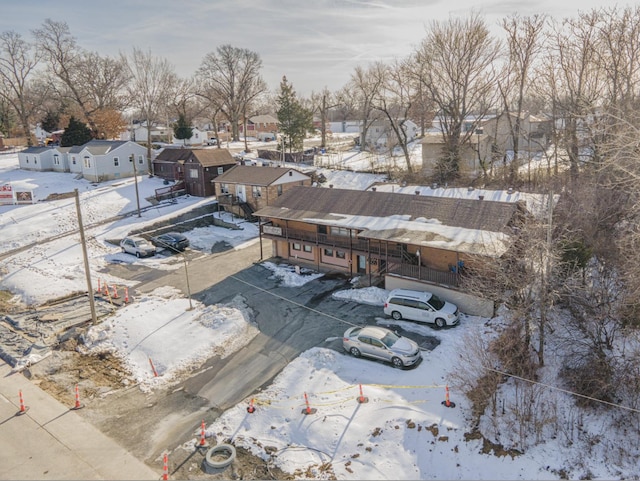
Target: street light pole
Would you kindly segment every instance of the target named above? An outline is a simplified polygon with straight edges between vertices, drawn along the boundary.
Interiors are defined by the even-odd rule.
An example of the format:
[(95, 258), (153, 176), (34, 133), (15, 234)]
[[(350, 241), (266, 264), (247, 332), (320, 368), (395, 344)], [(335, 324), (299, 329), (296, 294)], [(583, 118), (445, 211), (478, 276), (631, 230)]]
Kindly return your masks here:
[(131, 154), (130, 157), (130, 161), (132, 162), (134, 175), (135, 188), (137, 207), (137, 216), (141, 218), (140, 207), (139, 194), (137, 178), (137, 170), (135, 160), (135, 154)]
[(158, 240), (154, 240), (165, 248), (178, 253), (182, 255), (185, 271), (187, 291), (189, 303), (188, 311), (193, 310), (189, 278), (187, 261), (186, 257), (186, 253), (175, 248), (170, 245)]

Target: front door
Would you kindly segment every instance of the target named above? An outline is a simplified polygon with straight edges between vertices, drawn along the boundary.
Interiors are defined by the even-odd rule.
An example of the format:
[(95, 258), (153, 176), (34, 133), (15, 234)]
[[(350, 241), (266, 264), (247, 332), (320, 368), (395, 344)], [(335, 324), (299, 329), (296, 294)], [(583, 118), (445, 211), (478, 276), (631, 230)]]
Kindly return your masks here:
[(237, 195), (240, 202), (246, 202), (246, 190), (245, 185), (238, 185), (237, 190)]
[(358, 255), (357, 258), (357, 272), (361, 274), (367, 273), (366, 272), (366, 256)]

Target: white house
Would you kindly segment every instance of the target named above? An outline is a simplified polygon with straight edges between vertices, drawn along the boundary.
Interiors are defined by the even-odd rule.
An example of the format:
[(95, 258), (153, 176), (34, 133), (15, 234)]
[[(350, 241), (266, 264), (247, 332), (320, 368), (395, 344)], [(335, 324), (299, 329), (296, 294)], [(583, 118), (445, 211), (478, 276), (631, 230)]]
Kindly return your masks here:
[(206, 143), (208, 139), (208, 130), (202, 130), (196, 127), (192, 127), (192, 134), (191, 138), (187, 139), (178, 139), (173, 135), (173, 131), (171, 128), (172, 138), (172, 143), (176, 144), (187, 145), (202, 145)]
[[(120, 137), (120, 141), (127, 141), (146, 142), (148, 138), (148, 131), (146, 121), (141, 123), (135, 123), (128, 128), (126, 132), (121, 132)], [(172, 128), (161, 125), (151, 125), (151, 142), (169, 142), (169, 140), (173, 134)]]
[[(366, 144), (386, 147), (390, 147), (398, 144), (398, 141), (389, 121), (385, 119), (381, 119), (373, 122), (369, 127), (367, 131), (367, 135), (365, 141)], [(412, 141), (419, 135), (419, 126), (409, 119), (405, 119), (402, 124), (402, 127), (406, 133), (408, 143)]]
[[(82, 174), (85, 179), (93, 182), (97, 182), (133, 176), (135, 171), (139, 174), (144, 174), (148, 172), (146, 157), (146, 148), (136, 142), (126, 141), (92, 140), (82, 146), (77, 156), (81, 162)], [(69, 155), (73, 157), (76, 153)]]
[(36, 171), (50, 171), (55, 170), (53, 166), (54, 154), (60, 154), (54, 147), (42, 146), (32, 146), (18, 153), (19, 165), (20, 169)]

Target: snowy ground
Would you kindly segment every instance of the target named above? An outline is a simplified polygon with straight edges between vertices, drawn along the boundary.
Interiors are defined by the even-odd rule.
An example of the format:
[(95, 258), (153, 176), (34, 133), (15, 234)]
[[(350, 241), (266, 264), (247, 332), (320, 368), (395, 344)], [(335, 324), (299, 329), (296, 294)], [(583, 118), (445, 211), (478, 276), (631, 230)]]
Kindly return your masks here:
[[(515, 457), (484, 453), (482, 439), (465, 439), (465, 433), (471, 433), (469, 403), (460, 392), (452, 388), (449, 397), (456, 407), (443, 406), (447, 385), (470, 341), (494, 336), (503, 321), (500, 317), (489, 320), (462, 315), (460, 326), (440, 331), (407, 322), (396, 323), (406, 330), (438, 337), (441, 343), (414, 369), (404, 370), (322, 348), (311, 349), (290, 363), (268, 388), (254, 396), (255, 413), (247, 413), (250, 399), (229, 410), (207, 428), (207, 433), (219, 439), (228, 438), (301, 478), (376, 479), (560, 479), (564, 474), (570, 478), (610, 479), (615, 478), (639, 479), (640, 470), (631, 448), (624, 444), (620, 432), (612, 429), (610, 417), (591, 413), (577, 416), (573, 398), (557, 391), (545, 391), (548, 400), (559, 400), (555, 420), (540, 444)], [(196, 302), (190, 311), (186, 299), (170, 289), (159, 289), (120, 310), (87, 333), (88, 350), (108, 350), (122, 357), (143, 390), (174, 384), (184, 370), (202, 363), (213, 354), (225, 356), (246, 344), (257, 332), (249, 311), (238, 299), (228, 305), (204, 306)], [(0, 288), (15, 293), (16, 301), (39, 302), (76, 290), (86, 289), (78, 238), (71, 236), (7, 257), (0, 268)], [(114, 214), (135, 211), (135, 190), (131, 180), (93, 185), (73, 178), (72, 174), (35, 173), (17, 171), (17, 155), (0, 156), (0, 182), (33, 189), (40, 201), (49, 193), (79, 190), (85, 223), (95, 223)], [(5, 252), (75, 228), (75, 214), (73, 198), (24, 206), (0, 206), (0, 251)], [(175, 204), (144, 210), (142, 217), (133, 216), (90, 229), (89, 255), (93, 276), (107, 262), (141, 262), (158, 269), (175, 267), (160, 257), (139, 260), (124, 254), (107, 241), (208, 200), (184, 197)], [(230, 231), (213, 227), (187, 233), (195, 249), (205, 250), (221, 239), (240, 248), (258, 234), (246, 225), (243, 231)], [(372, 287), (335, 292), (335, 297), (381, 306), (387, 291)], [(297, 274), (293, 266), (266, 264), (286, 285), (299, 286), (315, 277)], [(142, 178), (139, 183), (143, 198), (157, 188), (158, 179)], [(506, 416), (485, 431), (515, 429)], [(556, 368), (551, 357), (545, 372), (552, 384)], [(510, 381), (499, 394), (509, 402)], [(394, 325), (381, 311), (379, 325)], [(306, 414), (305, 393), (314, 414)], [(369, 402), (359, 404), (360, 389)], [(159, 376), (152, 375), (150, 359)]]

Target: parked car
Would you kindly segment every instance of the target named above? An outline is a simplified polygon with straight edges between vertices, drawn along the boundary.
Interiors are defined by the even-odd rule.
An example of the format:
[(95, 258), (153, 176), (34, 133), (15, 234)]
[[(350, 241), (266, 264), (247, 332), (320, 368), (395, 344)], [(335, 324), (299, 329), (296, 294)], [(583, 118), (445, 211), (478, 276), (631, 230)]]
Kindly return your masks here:
[(391, 316), (396, 320), (406, 319), (422, 323), (434, 324), (439, 328), (455, 325), (459, 323), (459, 311), (456, 305), (442, 300), (433, 293), (422, 291), (416, 291), (404, 289), (394, 289), (390, 293), (384, 304), (384, 313)]
[(395, 367), (404, 367), (414, 365), (422, 359), (421, 352), (417, 343), (407, 338), (398, 335), (394, 332), (386, 328), (375, 326), (367, 326), (365, 327), (354, 327), (350, 328), (344, 333), (343, 342), (343, 348), (348, 352), (355, 357), (364, 356), (389, 362)]
[(189, 239), (185, 236), (177, 232), (168, 232), (151, 238), (151, 242), (157, 247), (168, 249), (174, 252), (178, 251), (183, 252), (190, 244)]
[(126, 237), (120, 242), (121, 250), (126, 253), (132, 254), (139, 258), (141, 257), (152, 256), (156, 254), (156, 248), (152, 245), (146, 240), (140, 237)]
[(214, 146), (218, 144), (218, 139), (216, 138), (211, 138), (206, 141), (206, 144), (210, 146)]

